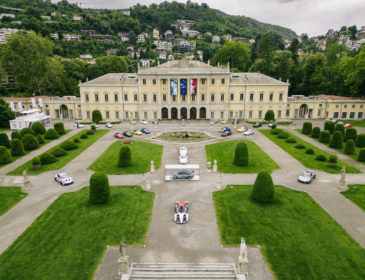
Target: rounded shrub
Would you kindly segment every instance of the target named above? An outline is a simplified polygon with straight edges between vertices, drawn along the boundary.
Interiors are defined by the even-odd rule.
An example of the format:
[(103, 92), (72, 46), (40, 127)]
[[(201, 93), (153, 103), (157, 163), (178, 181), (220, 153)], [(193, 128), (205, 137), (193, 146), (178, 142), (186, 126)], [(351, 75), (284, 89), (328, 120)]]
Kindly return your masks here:
[(90, 177), (90, 185), (89, 202), (93, 204), (104, 204), (110, 201), (111, 199), (111, 195), (108, 178), (105, 174), (97, 172)]
[(344, 124), (336, 124), (334, 131), (337, 132), (335, 131), (340, 131), (343, 135), (345, 133), (345, 129)]
[(320, 133), (321, 133), (320, 127), (314, 127), (312, 130), (311, 137), (315, 138), (319, 138), (320, 137)]
[(253, 186), (251, 194), (251, 199), (257, 202), (262, 203), (271, 203), (273, 202), (275, 198), (273, 182), (271, 177), (269, 173), (265, 172), (260, 172), (257, 177)]
[(246, 143), (242, 142), (238, 142), (235, 149), (234, 163), (235, 165), (242, 166), (247, 166), (249, 162), (248, 148)]
[(119, 153), (119, 161), (118, 166), (121, 167), (126, 167), (131, 165), (131, 151), (129, 147), (127, 146), (122, 146)]
[(283, 133), (283, 130), (278, 128), (274, 129), (269, 132), (274, 135), (277, 135), (281, 133), (282, 131)]
[(344, 135), (344, 141), (346, 142), (350, 139), (352, 139), (355, 143), (357, 136), (357, 132), (356, 128), (350, 127), (351, 128), (347, 128)]
[(332, 136), (329, 146), (332, 148), (342, 148), (343, 142), (343, 135), (341, 131), (335, 131)]
[(24, 137), (26, 134), (35, 135), (35, 133), (33, 129), (29, 128), (24, 128), (20, 131), (21, 137)]
[(54, 123), (54, 128), (57, 132), (60, 135), (64, 135), (66, 132), (64, 128), (64, 123), (60, 122), (56, 122), (58, 123)]
[(11, 137), (12, 141), (13, 139), (17, 139), (21, 140), (21, 134), (19, 132), (15, 131), (11, 133)]
[(12, 159), (9, 151), (5, 146), (0, 146), (0, 164), (5, 164), (10, 163)]
[(102, 121), (102, 116), (100, 111), (98, 110), (93, 110), (92, 113), (92, 122), (95, 123), (100, 123), (98, 122)]
[(88, 137), (89, 136), (85, 133), (84, 133), (79, 137), (82, 139), (87, 139)]
[(36, 134), (40, 134), (44, 135), (46, 133), (46, 129), (44, 125), (43, 124), (39, 122), (35, 122), (31, 127)]
[(91, 126), (91, 131), (96, 131), (96, 127), (93, 123)]
[(267, 121), (275, 121), (275, 115), (273, 110), (268, 110), (265, 114), (264, 120), (265, 119)]
[(57, 161), (57, 158), (52, 154), (47, 152), (42, 154), (41, 153), (40, 158), (41, 164), (44, 165), (53, 163)]
[(344, 151), (345, 154), (354, 154), (355, 150), (355, 144), (353, 140), (351, 139), (349, 139), (346, 143)]
[(92, 130), (88, 130), (87, 133), (89, 135), (93, 135), (94, 133), (94, 131)]
[(296, 147), (294, 148), (301, 149), (305, 149), (305, 146), (302, 144), (298, 144), (294, 146)]
[(74, 138), (73, 141), (75, 143), (79, 143), (80, 141), (80, 139), (78, 138)]
[(27, 134), (22, 137), (22, 143), (24, 147), (24, 149), (28, 151), (29, 150), (34, 150), (38, 148), (39, 148), (39, 143), (35, 136), (30, 134)]
[(327, 130), (323, 130), (325, 131), (321, 131), (320, 135), (319, 140), (321, 143), (329, 143), (331, 139), (331, 136), (329, 131)]
[(324, 124), (324, 130), (328, 130), (330, 134), (332, 134), (335, 128), (335, 123), (331, 121), (326, 121)]
[(318, 161), (326, 161), (326, 157), (323, 155), (317, 155), (315, 159)]
[(54, 129), (51, 128), (47, 130), (45, 134), (45, 139), (55, 139), (59, 138), (59, 136), (58, 132)]
[(357, 160), (361, 162), (365, 162), (365, 148), (362, 148), (359, 153), (358, 158)]
[(11, 142), (11, 155), (14, 156), (21, 156), (25, 154), (24, 147), (21, 141), (21, 140), (14, 138)]
[(32, 161), (32, 165), (40, 165), (41, 163), (40, 157), (37, 156), (33, 158)]
[(310, 135), (312, 131), (312, 122), (305, 122), (303, 123), (302, 132), (303, 134)]
[(41, 134), (37, 134), (37, 136), (36, 136), (39, 143), (40, 144), (44, 144), (45, 142), (45, 141), (42, 135)]
[(365, 134), (359, 134), (357, 137), (356, 143), (356, 147), (363, 148), (365, 147)]
[(306, 154), (314, 154), (314, 153), (313, 149), (309, 148), (306, 150)]
[(0, 146), (4, 146), (9, 149), (10, 147), (10, 142), (7, 134), (5, 133), (0, 133)]
[(60, 148), (57, 148), (50, 153), (56, 157), (61, 157), (66, 155), (67, 153), (64, 149)]
[(296, 143), (296, 142), (295, 138), (291, 137), (287, 139), (286, 142), (289, 143)]
[(277, 125), (276, 124), (272, 124), (271, 129), (276, 129)]
[(281, 131), (280, 135), (279, 133), (277, 137), (281, 139), (285, 139), (289, 138), (289, 134), (288, 133), (283, 131), (282, 133)]
[(333, 163), (337, 163), (337, 156), (335, 155), (330, 155), (329, 158), (328, 162)]
[(68, 140), (63, 142), (60, 145), (61, 148), (67, 151), (70, 150), (76, 149), (79, 147), (73, 142)]

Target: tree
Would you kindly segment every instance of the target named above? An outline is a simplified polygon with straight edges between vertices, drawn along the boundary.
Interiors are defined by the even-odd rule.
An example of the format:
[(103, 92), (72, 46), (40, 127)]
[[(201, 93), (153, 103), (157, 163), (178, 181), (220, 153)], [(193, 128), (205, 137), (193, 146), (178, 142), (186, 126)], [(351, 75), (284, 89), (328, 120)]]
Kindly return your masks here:
[(36, 134), (39, 134), (44, 135), (46, 132), (46, 130), (43, 124), (39, 122), (35, 122), (31, 127)]
[(52, 154), (47, 152), (40, 155), (40, 161), (42, 165), (44, 165), (53, 163), (57, 161), (57, 158)]
[(56, 139), (60, 137), (58, 133), (55, 129), (51, 128), (47, 130), (45, 134), (45, 139)]
[(274, 201), (275, 197), (274, 187), (272, 179), (269, 173), (261, 171), (258, 175), (253, 186), (251, 194), (251, 199), (257, 202), (262, 203), (271, 203)]
[(10, 147), (10, 142), (7, 134), (5, 133), (0, 133), (0, 146), (4, 146), (9, 149)]
[(346, 142), (350, 139), (351, 139), (355, 142), (357, 138), (357, 129), (355, 128), (351, 127), (346, 129), (344, 137), (344, 141)]
[(303, 125), (302, 129), (302, 133), (305, 134), (310, 135), (312, 132), (312, 122), (304, 122)]
[(326, 75), (324, 65), (325, 67), (325, 59), (324, 55), (320, 53), (316, 53), (308, 57), (304, 65), (303, 89), (306, 95), (312, 95), (319, 94), (325, 92), (327, 87), (326, 80)]
[(110, 201), (111, 201), (111, 195), (108, 178), (105, 174), (97, 172), (90, 177), (90, 185), (89, 202), (92, 204), (104, 204)]
[(289, 47), (288, 48), (289, 51), (291, 51), (293, 59), (296, 65), (298, 62), (298, 47), (299, 43), (298, 39), (294, 38), (296, 39), (293, 39)]
[(357, 137), (356, 143), (356, 147), (363, 148), (365, 147), (365, 134), (359, 134)]
[(9, 121), (13, 119), (15, 119), (15, 113), (11, 111), (11, 110), (8, 103), (6, 102), (1, 98), (0, 99), (0, 128), (9, 128), (10, 126)]
[(332, 136), (331, 141), (329, 145), (332, 148), (342, 148), (343, 140), (343, 135), (341, 131), (335, 131), (333, 135)]
[(60, 135), (64, 135), (66, 132), (64, 128), (64, 123), (60, 122), (56, 122), (58, 123), (54, 123), (54, 128), (57, 132)]
[(325, 131), (321, 131), (319, 141), (322, 143), (329, 143), (331, 138), (330, 132), (327, 130), (323, 130)]
[(25, 150), (34, 150), (38, 148), (39, 147), (39, 143), (35, 136), (30, 134), (27, 134), (22, 137), (22, 142)]
[(275, 115), (273, 110), (268, 110), (265, 114), (264, 120), (265, 119), (267, 121), (275, 121)]
[(345, 129), (344, 124), (336, 124), (335, 129), (334, 131), (337, 132), (335, 131), (340, 131), (342, 134), (343, 136), (345, 132)]
[(100, 123), (98, 122), (102, 121), (102, 116), (100, 111), (98, 110), (93, 110), (92, 113), (92, 121), (95, 123)]
[(251, 52), (248, 44), (243, 42), (237, 41), (238, 42), (233, 41), (229, 41), (224, 44), (213, 57), (213, 65), (218, 63), (225, 65), (229, 63), (232, 71), (247, 71), (251, 62), (250, 60)]
[(320, 128), (321, 127), (314, 127), (312, 130), (311, 137), (315, 138), (319, 138), (320, 136), (320, 131), (321, 133)]
[(335, 123), (331, 121), (326, 121), (324, 124), (324, 130), (326, 130), (330, 132), (330, 134), (332, 134), (334, 130), (335, 126)]
[(129, 147), (127, 146), (122, 146), (119, 153), (119, 159), (118, 166), (121, 167), (127, 167), (131, 165), (131, 151)]
[(361, 162), (365, 162), (365, 148), (362, 148), (359, 153), (357, 160)]
[(21, 140), (21, 134), (17, 131), (13, 131), (11, 134), (11, 138), (12, 140), (17, 139)]
[(22, 143), (21, 140), (14, 138), (16, 139), (12, 139), (11, 144), (11, 155), (14, 156), (21, 156), (25, 154), (24, 148)]
[(9, 151), (6, 147), (2, 146), (0, 146), (0, 164), (5, 164), (10, 163), (12, 159), (11, 160), (11, 156)]
[(236, 146), (235, 152), (234, 163), (235, 165), (242, 166), (247, 166), (249, 162), (248, 148), (246, 143), (242, 142), (239, 142)]
[(346, 143), (344, 151), (345, 154), (354, 154), (355, 150), (355, 144), (353, 140), (352, 139), (348, 139), (348, 141)]
[(92, 79), (109, 73), (120, 73), (127, 72), (128, 70), (128, 61), (129, 61), (126, 57), (114, 56), (104, 56), (96, 59), (96, 63), (91, 65), (87, 68), (88, 70), (88, 77)]

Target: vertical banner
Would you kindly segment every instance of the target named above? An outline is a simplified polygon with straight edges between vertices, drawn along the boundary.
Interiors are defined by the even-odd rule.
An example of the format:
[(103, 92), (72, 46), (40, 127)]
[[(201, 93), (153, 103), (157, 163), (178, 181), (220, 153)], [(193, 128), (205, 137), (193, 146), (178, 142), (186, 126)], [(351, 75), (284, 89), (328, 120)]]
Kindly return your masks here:
[(171, 95), (175, 95), (176, 97), (177, 93), (177, 83), (178, 83), (177, 79), (171, 79), (170, 82)]
[(19, 112), (22, 112), (23, 110), (22, 106), (22, 102), (19, 101), (18, 104)]
[(38, 98), (39, 107), (43, 107), (42, 98)]
[(181, 79), (180, 82), (180, 94), (183, 96), (187, 94), (187, 79)]
[(197, 93), (197, 79), (191, 79), (191, 93), (189, 94), (194, 95)]
[(15, 112), (13, 111), (15, 111), (14, 102), (12, 101), (10, 101), (10, 105), (11, 111)]
[(36, 102), (35, 98), (31, 98), (31, 100), (33, 108), (37, 107), (36, 106)]

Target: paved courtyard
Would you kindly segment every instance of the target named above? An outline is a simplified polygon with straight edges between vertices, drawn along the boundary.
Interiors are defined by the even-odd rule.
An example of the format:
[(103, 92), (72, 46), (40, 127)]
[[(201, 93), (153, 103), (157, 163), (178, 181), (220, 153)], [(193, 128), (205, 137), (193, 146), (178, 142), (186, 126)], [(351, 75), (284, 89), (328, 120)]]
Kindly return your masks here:
[[(218, 131), (222, 125), (211, 126), (208, 122), (187, 122), (184, 126), (179, 122), (165, 122), (155, 126), (150, 124), (146, 126), (152, 131), (152, 135), (136, 136), (132, 139), (140, 139), (163, 145), (164, 149), (161, 168), (151, 175), (152, 190), (156, 195), (146, 247), (128, 247), (127, 252), (131, 262), (182, 262), (199, 263), (222, 262), (237, 262), (239, 248), (221, 248), (212, 197), (212, 192), (216, 190), (218, 173), (207, 173), (206, 168), (205, 144), (234, 139), (245, 139), (242, 135), (235, 133), (226, 139), (220, 137)], [(31, 187), (30, 194), (0, 218), (0, 254), (4, 251), (48, 206), (64, 192), (71, 192), (88, 185), (89, 178), (92, 172), (85, 169), (96, 159), (115, 141), (111, 135), (116, 131), (123, 131), (132, 127), (128, 124), (121, 124), (113, 127), (109, 132), (63, 168), (75, 179), (75, 184), (67, 187), (62, 187), (53, 181), (52, 172), (47, 172), (37, 176), (30, 176)], [(306, 168), (300, 163), (260, 133), (256, 131), (255, 135), (245, 138), (256, 142), (281, 168), (272, 172), (273, 182), (296, 190), (305, 191), (335, 219), (361, 246), (365, 248), (365, 213), (353, 203), (340, 194), (336, 188), (340, 175), (317, 171), (317, 178), (311, 185), (304, 185), (297, 182), (297, 175)], [(183, 144), (188, 147), (189, 162), (200, 164), (200, 181), (165, 182), (163, 165), (168, 164), (177, 164), (179, 144), (158, 141), (153, 137), (162, 132), (186, 129), (205, 132), (214, 138), (202, 143)], [(61, 138), (0, 169), (0, 186), (21, 186), (24, 178), (15, 176), (6, 176), (7, 172), (54, 146), (78, 131), (74, 130)], [(117, 273), (119, 252), (117, 247), (108, 247), (103, 262), (96, 275), (96, 279), (113, 279)], [(253, 279), (272, 279), (258, 248), (249, 248), (250, 271)], [(185, 225), (174, 225), (173, 220), (173, 204), (175, 200), (189, 200), (191, 221)], [(146, 175), (109, 175), (110, 185), (145, 185)], [(223, 184), (253, 184), (257, 174), (222, 174)], [(352, 184), (365, 182), (365, 174), (348, 174), (346, 178), (348, 184)], [(339, 153), (338, 157), (365, 173), (365, 166)], [(309, 138), (304, 139), (326, 151), (335, 152), (331, 149)], [(293, 133), (295, 128), (301, 128), (301, 122), (286, 127)], [(67, 123), (66, 126), (72, 127), (73, 123)], [(141, 128), (139, 124), (133, 128)], [(323, 127), (323, 122), (318, 126)]]

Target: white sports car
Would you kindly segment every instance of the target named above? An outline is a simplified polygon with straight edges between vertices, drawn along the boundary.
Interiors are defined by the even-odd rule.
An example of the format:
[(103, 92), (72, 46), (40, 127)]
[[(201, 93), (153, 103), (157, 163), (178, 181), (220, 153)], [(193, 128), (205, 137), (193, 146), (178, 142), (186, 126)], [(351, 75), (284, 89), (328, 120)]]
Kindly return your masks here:
[(68, 185), (73, 183), (74, 182), (72, 178), (73, 177), (68, 176), (64, 171), (57, 171), (59, 172), (55, 172), (55, 176), (54, 177), (55, 181), (59, 182), (60, 184), (64, 186), (64, 185)]
[(179, 148), (180, 156), (187, 156), (187, 147), (181, 147)]
[(179, 163), (182, 164), (187, 164), (188, 160), (188, 156), (184, 156), (180, 155), (179, 158)]
[(188, 201), (183, 202), (177, 201), (175, 203), (175, 210), (174, 219), (175, 223), (179, 224), (183, 224), (187, 223), (189, 219), (189, 215), (188, 213), (189, 209), (189, 205)]
[(307, 183), (307, 184), (311, 183), (312, 180), (315, 179), (316, 175), (315, 172), (314, 172), (310, 170), (305, 170), (307, 171), (303, 171), (301, 175), (299, 175), (298, 181), (302, 183)]
[(254, 131), (250, 129), (251, 130), (248, 130), (244, 132), (243, 131), (243, 135), (248, 136), (249, 135), (253, 135), (254, 133)]

